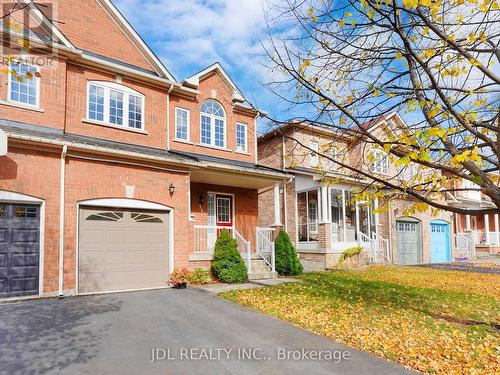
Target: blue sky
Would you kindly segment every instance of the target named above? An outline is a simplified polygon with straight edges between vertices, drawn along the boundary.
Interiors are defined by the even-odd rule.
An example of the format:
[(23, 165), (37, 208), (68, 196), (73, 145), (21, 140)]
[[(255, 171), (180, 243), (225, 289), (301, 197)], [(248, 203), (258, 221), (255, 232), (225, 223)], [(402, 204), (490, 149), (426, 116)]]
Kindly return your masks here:
[(181, 1), (165, 0), (113, 0), (115, 4), (161, 59), (178, 81), (210, 65), (216, 61), (220, 62), (247, 98), (261, 108), (275, 114), (286, 115), (286, 105), (260, 83), (269, 82), (271, 72), (263, 65), (265, 57), (261, 41), (266, 39), (267, 34), (263, 8), (264, 0), (185, 0)]

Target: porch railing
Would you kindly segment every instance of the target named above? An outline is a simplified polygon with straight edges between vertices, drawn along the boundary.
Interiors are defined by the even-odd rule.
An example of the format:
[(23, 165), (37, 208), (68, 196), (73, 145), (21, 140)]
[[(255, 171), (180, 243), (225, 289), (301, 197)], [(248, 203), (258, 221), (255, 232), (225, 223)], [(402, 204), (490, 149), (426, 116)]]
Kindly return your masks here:
[(276, 232), (274, 228), (266, 228), (256, 227), (256, 251), (259, 256), (270, 266), (273, 272), (275, 272), (275, 246), (274, 242), (275, 238), (275, 232)]
[(478, 231), (474, 233), (476, 233), (477, 243), (476, 241), (477, 244), (486, 245), (500, 245), (500, 241), (497, 237), (497, 232), (488, 232), (488, 237), (486, 232), (482, 232)]
[(383, 238), (382, 236), (377, 234), (376, 232), (372, 232), (372, 238), (374, 239), (375, 243), (376, 253), (377, 257), (377, 261), (382, 258), (384, 262), (390, 264), (392, 263), (392, 255), (391, 253), (388, 239)]
[(471, 233), (458, 233), (453, 236), (454, 245), (456, 252), (459, 257), (475, 257), (475, 243)]
[(238, 249), (246, 263), (248, 271), (251, 272), (251, 264), (250, 241), (247, 240), (235, 229), (222, 226), (194, 225), (194, 253), (213, 253), (217, 237), (221, 230), (228, 230), (230, 234), (237, 242)]

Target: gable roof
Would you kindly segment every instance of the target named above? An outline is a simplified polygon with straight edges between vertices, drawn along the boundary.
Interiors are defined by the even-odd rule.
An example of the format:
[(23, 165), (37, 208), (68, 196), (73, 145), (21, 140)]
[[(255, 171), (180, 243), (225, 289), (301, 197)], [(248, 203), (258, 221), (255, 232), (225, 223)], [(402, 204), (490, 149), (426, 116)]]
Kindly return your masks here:
[(246, 100), (242, 93), (234, 82), (222, 67), (220, 63), (216, 62), (208, 67), (193, 75), (183, 80), (182, 83), (191, 86), (198, 87), (200, 83), (200, 78), (212, 72), (216, 71), (220, 73), (227, 81), (233, 89), (233, 100), (240, 102), (245, 102)]
[(105, 5), (110, 12), (108, 14), (118, 26), (122, 26), (119, 28), (126, 31), (131, 35), (125, 35), (128, 37), (132, 37), (131, 40), (146, 59), (155, 69), (159, 75), (164, 77), (172, 81), (176, 82), (175, 78), (162, 63), (158, 57), (141, 37), (118, 9), (112, 2), (111, 0), (102, 0), (96, 2), (101, 6)]

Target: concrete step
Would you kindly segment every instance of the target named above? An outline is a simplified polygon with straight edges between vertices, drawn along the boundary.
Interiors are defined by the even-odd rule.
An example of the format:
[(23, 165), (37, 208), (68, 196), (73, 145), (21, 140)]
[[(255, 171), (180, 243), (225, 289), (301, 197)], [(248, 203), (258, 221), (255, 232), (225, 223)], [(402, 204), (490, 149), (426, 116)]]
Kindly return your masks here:
[(277, 278), (278, 276), (277, 272), (253, 272), (248, 274), (248, 279), (251, 280), (270, 279)]

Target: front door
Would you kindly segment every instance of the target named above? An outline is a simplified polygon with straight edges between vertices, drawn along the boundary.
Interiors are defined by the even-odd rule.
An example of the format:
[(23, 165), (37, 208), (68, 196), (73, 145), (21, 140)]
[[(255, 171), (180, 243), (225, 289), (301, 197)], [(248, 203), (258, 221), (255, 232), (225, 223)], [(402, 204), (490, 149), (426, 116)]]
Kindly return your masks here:
[(215, 205), (215, 210), (216, 226), (219, 227), (217, 233), (218, 235), (222, 229), (221, 227), (227, 227), (230, 234), (233, 227), (233, 197), (229, 195), (224, 195), (216, 194)]

